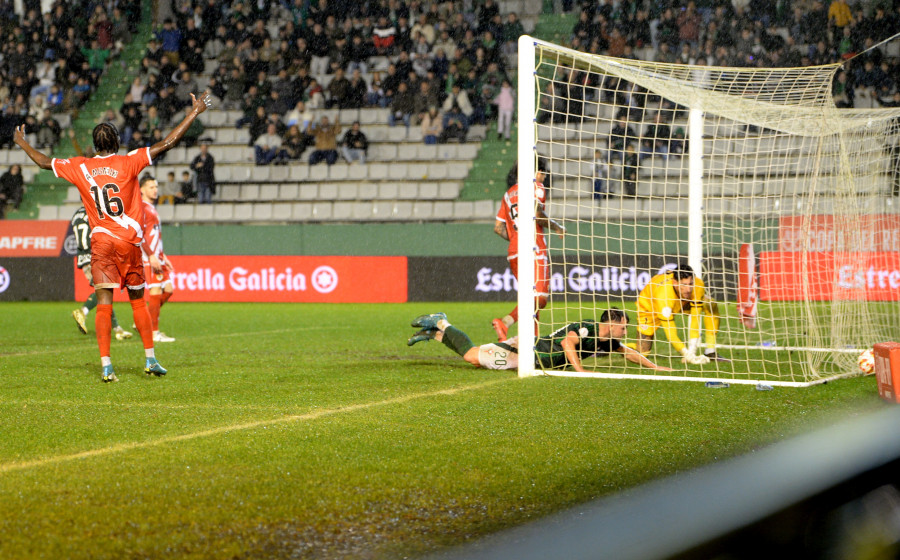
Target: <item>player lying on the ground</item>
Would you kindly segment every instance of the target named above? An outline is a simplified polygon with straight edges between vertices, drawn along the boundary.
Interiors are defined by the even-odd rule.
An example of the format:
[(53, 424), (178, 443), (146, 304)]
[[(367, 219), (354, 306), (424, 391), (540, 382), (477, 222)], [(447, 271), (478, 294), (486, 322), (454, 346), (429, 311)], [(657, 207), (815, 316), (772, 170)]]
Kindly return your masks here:
[[(672, 271), (654, 276), (638, 295), (638, 342), (634, 348), (646, 355), (651, 350), (656, 330), (661, 327), (670, 343), (682, 356), (685, 363), (697, 365), (707, 364), (712, 360), (728, 362), (725, 358), (719, 357), (716, 353), (716, 337), (719, 327), (718, 305), (707, 297), (702, 279), (695, 277), (693, 270), (688, 264), (682, 262)], [(689, 314), (689, 341), (686, 346), (678, 336), (674, 318), (676, 313)], [(706, 347), (704, 354), (698, 356), (699, 344), (699, 325), (702, 312)]]
[[(570, 367), (578, 372), (586, 372), (582, 364), (584, 359), (600, 354), (622, 353), (627, 360), (648, 368), (661, 371), (672, 371), (671, 368), (656, 365), (640, 353), (620, 343), (625, 334), (628, 318), (624, 312), (616, 308), (611, 308), (602, 314), (599, 322), (591, 320), (572, 323), (536, 340), (535, 345), (535, 367), (542, 369), (559, 369)], [(411, 326), (421, 329), (408, 340), (408, 346), (432, 339), (437, 340), (461, 356), (470, 364), (488, 369), (506, 370), (518, 368), (518, 336), (505, 341), (475, 346), (464, 332), (452, 326), (443, 312), (416, 317)]]

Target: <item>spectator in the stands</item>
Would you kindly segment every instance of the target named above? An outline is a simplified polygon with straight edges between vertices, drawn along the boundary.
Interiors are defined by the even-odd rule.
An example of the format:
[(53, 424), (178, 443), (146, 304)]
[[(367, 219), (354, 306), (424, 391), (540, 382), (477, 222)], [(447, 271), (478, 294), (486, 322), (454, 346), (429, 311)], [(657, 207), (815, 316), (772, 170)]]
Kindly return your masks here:
[(215, 166), (215, 159), (208, 151), (209, 146), (208, 142), (203, 141), (200, 145), (200, 153), (191, 161), (190, 168), (194, 173), (195, 181), (195, 185), (199, 203), (210, 203), (212, 198), (216, 191)]
[(310, 154), (309, 165), (315, 165), (324, 160), (328, 165), (332, 165), (336, 162), (338, 157), (337, 146), (337, 135), (341, 129), (339, 120), (336, 120), (334, 124), (330, 124), (328, 116), (322, 116), (319, 123), (312, 123), (306, 132), (315, 138), (314, 151)]
[(158, 204), (172, 204), (184, 202), (184, 197), (181, 191), (180, 184), (176, 181), (175, 172), (173, 171), (169, 171), (165, 179), (161, 179), (159, 182), (159, 195)]
[(140, 129), (134, 129), (125, 147), (128, 152), (147, 146), (147, 142), (146, 142)]
[(372, 54), (372, 48), (370, 44), (366, 42), (360, 34), (354, 33), (351, 39), (347, 55), (348, 63), (347, 70), (351, 72), (358, 70), (364, 74), (368, 73), (368, 61)]
[(437, 144), (438, 140), (443, 130), (442, 116), (439, 114), (437, 106), (432, 105), (422, 118), (421, 127), (423, 139), (424, 143), (430, 145)]
[[(462, 88), (460, 83), (456, 82), (452, 86), (450, 91), (443, 103), (442, 109), (446, 116), (454, 106), (462, 113), (465, 118), (466, 122), (465, 128), (468, 129), (468, 120), (473, 114), (474, 110), (468, 94), (466, 90)], [(444, 127), (446, 134), (446, 121)]]
[(509, 141), (511, 135), (512, 125), (512, 121), (516, 100), (514, 91), (509, 80), (504, 79), (500, 90), (491, 102), (497, 106), (497, 136), (498, 140), (502, 137)]
[(196, 197), (197, 195), (197, 190), (195, 184), (196, 175), (186, 170), (182, 172), (182, 179), (180, 183), (180, 191), (183, 195), (180, 201), (176, 198), (176, 202), (186, 202)]
[(269, 97), (265, 105), (265, 110), (267, 114), (275, 114), (282, 116), (288, 112), (289, 106), (286, 100), (281, 97), (278, 91), (273, 89), (269, 93)]
[(458, 105), (454, 104), (444, 114), (442, 123), (443, 129), (438, 139), (438, 143), (445, 144), (450, 138), (455, 138), (461, 143), (465, 142), (469, 126), (467, 118)]
[(25, 192), (24, 181), (21, 171), (21, 166), (17, 164), (13, 164), (0, 178), (0, 219), (4, 219), (7, 208), (18, 210)]
[(290, 125), (284, 137), (282, 146), (286, 152), (288, 157), (293, 160), (297, 160), (301, 158), (303, 153), (312, 142), (312, 138), (303, 132), (298, 124)]
[(366, 160), (368, 145), (368, 140), (366, 136), (360, 129), (360, 123), (356, 121), (351, 125), (351, 129), (346, 132), (341, 142), (341, 152), (347, 162), (350, 163), (357, 161), (362, 164), (366, 164)]
[(387, 106), (387, 99), (385, 94), (381, 72), (375, 70), (372, 74), (371, 80), (367, 85), (367, 90), (365, 100), (367, 106), (374, 107), (379, 107), (383, 108)]
[(160, 47), (164, 55), (168, 57), (172, 63), (177, 63), (179, 59), (179, 54), (181, 49), (182, 35), (181, 31), (177, 28), (174, 22), (171, 18), (165, 18), (162, 29), (157, 31), (156, 35), (160, 43)]
[(329, 69), (329, 60), (328, 55), (330, 48), (330, 44), (322, 26), (319, 22), (313, 25), (312, 33), (308, 37), (308, 49), (311, 56), (310, 69), (310, 73), (314, 75), (320, 75), (328, 73)]
[(383, 56), (389, 56), (393, 54), (394, 45), (396, 38), (397, 30), (393, 23), (385, 16), (379, 16), (377, 25), (372, 30), (373, 35), (372, 39), (374, 48), (376, 55)]
[(328, 98), (326, 102), (326, 108), (345, 108), (349, 94), (350, 81), (345, 77), (343, 69), (339, 68), (335, 71), (334, 76), (328, 86)]
[(324, 90), (315, 78), (310, 78), (309, 86), (306, 88), (304, 97), (307, 104), (310, 109), (324, 109), (326, 104)]
[(396, 125), (399, 120), (408, 128), (410, 124), (411, 117), (415, 110), (415, 95), (409, 90), (406, 82), (400, 82), (397, 91), (392, 100), (388, 117), (388, 125), (392, 127)]

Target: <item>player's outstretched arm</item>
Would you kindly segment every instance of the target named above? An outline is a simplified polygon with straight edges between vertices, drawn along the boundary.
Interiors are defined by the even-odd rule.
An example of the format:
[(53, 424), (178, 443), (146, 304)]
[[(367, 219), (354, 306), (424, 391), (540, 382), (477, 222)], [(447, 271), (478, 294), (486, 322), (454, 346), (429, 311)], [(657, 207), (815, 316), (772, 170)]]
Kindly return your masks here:
[(29, 144), (25, 137), (25, 125), (20, 125), (15, 128), (14, 137), (14, 142), (24, 150), (31, 160), (41, 168), (47, 170), (51, 169), (51, 158), (39, 151)]
[(621, 346), (618, 351), (624, 354), (624, 356), (627, 360), (647, 368), (659, 371), (675, 371), (671, 368), (657, 365), (651, 361), (642, 354), (626, 346)]
[(563, 349), (568, 362), (576, 372), (584, 372), (586, 371), (583, 366), (577, 351), (577, 348), (580, 342), (580, 338), (577, 333), (573, 331), (569, 331), (561, 342), (561, 346)]
[(163, 153), (176, 146), (183, 137), (196, 117), (212, 105), (210, 94), (207, 90), (198, 97), (191, 93), (192, 108), (181, 122), (161, 141), (155, 144), (150, 147), (150, 156), (154, 161), (159, 154)]

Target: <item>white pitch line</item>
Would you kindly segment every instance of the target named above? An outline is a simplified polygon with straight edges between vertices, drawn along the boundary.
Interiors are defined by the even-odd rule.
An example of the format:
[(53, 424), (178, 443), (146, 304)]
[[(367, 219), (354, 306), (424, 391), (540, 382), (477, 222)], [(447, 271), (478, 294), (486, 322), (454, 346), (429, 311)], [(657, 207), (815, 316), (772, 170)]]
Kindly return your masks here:
[(264, 426), (315, 420), (324, 417), (344, 413), (350, 413), (377, 407), (401, 404), (422, 398), (428, 398), (442, 395), (449, 396), (466, 391), (482, 389), (506, 381), (517, 379), (517, 377), (505, 377), (473, 385), (441, 390), (425, 393), (417, 393), (375, 402), (355, 404), (337, 408), (325, 409), (299, 415), (294, 415), (233, 425), (219, 427), (192, 433), (166, 437), (151, 441), (124, 443), (72, 454), (62, 455), (29, 461), (0, 464), (0, 474), (31, 469), (73, 460), (84, 459), (181, 442)]

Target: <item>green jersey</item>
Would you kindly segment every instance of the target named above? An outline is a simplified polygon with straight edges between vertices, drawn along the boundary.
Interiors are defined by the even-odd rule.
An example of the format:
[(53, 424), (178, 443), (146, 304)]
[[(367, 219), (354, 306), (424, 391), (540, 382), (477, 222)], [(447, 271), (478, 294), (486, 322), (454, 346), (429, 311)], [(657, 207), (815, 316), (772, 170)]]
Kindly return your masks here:
[(76, 211), (71, 220), (73, 232), (77, 241), (77, 267), (81, 268), (91, 263), (91, 242), (90, 238), (91, 230), (90, 226), (88, 222), (88, 216), (83, 206)]
[(601, 353), (607, 354), (621, 349), (621, 342), (616, 339), (608, 339), (602, 340), (597, 338), (598, 323), (594, 321), (583, 321), (568, 324), (548, 335), (540, 337), (535, 343), (535, 367), (543, 369), (559, 369), (570, 365), (566, 358), (562, 343), (569, 332), (575, 332), (579, 339), (576, 348), (579, 358), (583, 360)]

